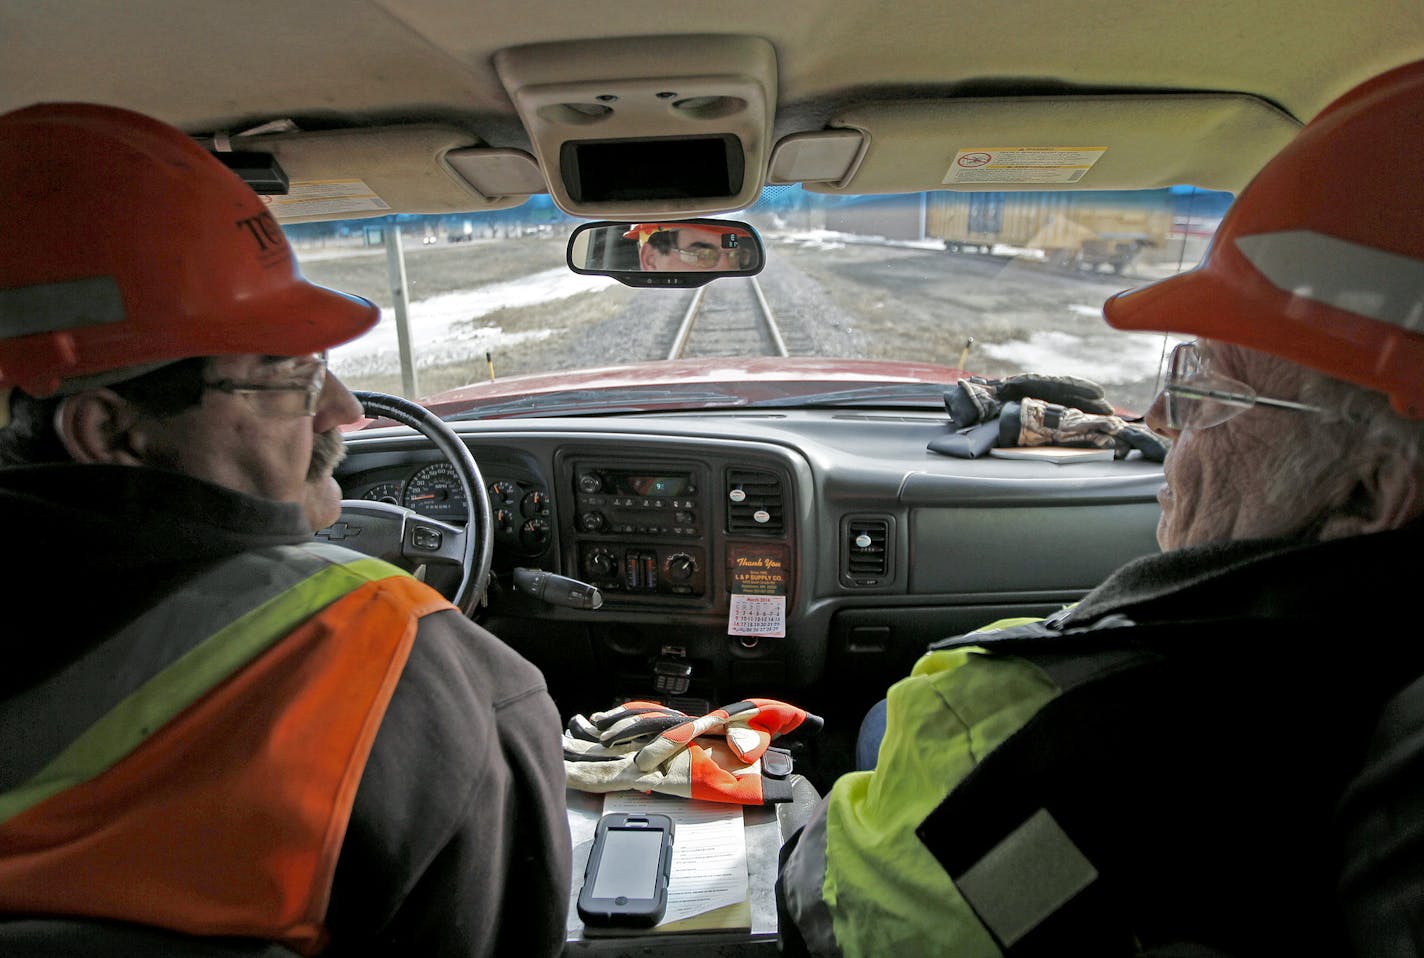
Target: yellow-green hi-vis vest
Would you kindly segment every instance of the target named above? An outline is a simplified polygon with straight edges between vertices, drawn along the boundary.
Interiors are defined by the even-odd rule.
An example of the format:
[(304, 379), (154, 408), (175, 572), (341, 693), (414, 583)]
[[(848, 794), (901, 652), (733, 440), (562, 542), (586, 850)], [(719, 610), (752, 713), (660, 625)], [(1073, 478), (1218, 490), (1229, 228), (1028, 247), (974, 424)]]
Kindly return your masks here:
[[(783, 867), (781, 883), (786, 906), (812, 953), (848, 956), (950, 956), (968, 958), (998, 956), (1002, 953), (974, 907), (917, 835), (916, 829), (987, 754), (1011, 736), (1060, 693), (1058, 687), (1040, 669), (1025, 660), (990, 654), (973, 646), (927, 653), (887, 694), (887, 724), (875, 771), (848, 773), (835, 783), (820, 813), (806, 826), (794, 853)], [(978, 631), (982, 633), (1038, 621), (1026, 618), (999, 621)]]

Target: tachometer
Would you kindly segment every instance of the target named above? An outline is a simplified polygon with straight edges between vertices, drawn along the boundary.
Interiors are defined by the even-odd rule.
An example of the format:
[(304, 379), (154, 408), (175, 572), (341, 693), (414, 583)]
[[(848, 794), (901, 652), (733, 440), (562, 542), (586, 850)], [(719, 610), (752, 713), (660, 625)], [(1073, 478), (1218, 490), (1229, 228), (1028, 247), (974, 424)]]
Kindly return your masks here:
[(394, 505), (399, 505), (401, 501), (402, 487), (399, 481), (377, 483), (371, 487), (363, 494), (362, 499), (385, 502)]
[(462, 487), (453, 466), (448, 463), (436, 463), (422, 468), (413, 475), (406, 485), (404, 503), (407, 507), (421, 514), (433, 517), (463, 519), (469, 512)]

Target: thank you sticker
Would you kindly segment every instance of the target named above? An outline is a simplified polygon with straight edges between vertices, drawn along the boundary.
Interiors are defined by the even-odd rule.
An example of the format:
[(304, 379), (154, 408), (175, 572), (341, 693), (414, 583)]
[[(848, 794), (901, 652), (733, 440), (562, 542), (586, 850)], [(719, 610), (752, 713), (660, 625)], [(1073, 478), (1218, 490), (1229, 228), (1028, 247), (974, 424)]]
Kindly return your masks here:
[(728, 630), (729, 635), (783, 637), (786, 633), (786, 607), (789, 573), (786, 548), (778, 545), (738, 546), (729, 549), (727, 578), (730, 594), (730, 616)]

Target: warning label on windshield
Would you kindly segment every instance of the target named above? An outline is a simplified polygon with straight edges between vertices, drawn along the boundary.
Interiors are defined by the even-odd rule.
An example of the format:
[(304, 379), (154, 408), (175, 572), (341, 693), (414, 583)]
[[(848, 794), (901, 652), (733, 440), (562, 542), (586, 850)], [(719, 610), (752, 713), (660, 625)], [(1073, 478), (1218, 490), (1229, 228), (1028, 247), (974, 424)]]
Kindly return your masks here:
[(789, 575), (787, 552), (785, 546), (766, 545), (762, 546), (741, 546), (729, 548), (727, 578), (730, 595), (730, 614), (728, 635), (784, 637), (786, 633), (786, 603)]

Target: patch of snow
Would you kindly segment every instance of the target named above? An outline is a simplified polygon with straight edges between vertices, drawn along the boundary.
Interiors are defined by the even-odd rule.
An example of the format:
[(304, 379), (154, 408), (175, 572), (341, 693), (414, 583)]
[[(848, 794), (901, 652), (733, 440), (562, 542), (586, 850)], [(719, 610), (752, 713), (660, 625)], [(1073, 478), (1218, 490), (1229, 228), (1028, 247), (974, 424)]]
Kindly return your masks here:
[(1004, 343), (986, 343), (975, 348), (994, 358), (1014, 365), (1018, 368), (1054, 375), (1071, 375), (1101, 384), (1124, 383), (1154, 378), (1164, 357), (1163, 337), (1159, 334), (1111, 331), (1111, 337), (1085, 337), (1057, 331), (1042, 331), (1031, 335), (1027, 340)]
[[(411, 349), (421, 367), (477, 357), (486, 352), (554, 335), (554, 329), (509, 334), (496, 325), (478, 326), (473, 321), (506, 307), (518, 307), (559, 300), (616, 286), (616, 281), (605, 277), (574, 274), (562, 266), (517, 279), (468, 290), (437, 295), (408, 304), (408, 315)], [(399, 352), (394, 309), (383, 309), (380, 322), (361, 338), (331, 350), (332, 368), (337, 374), (398, 369)]]

